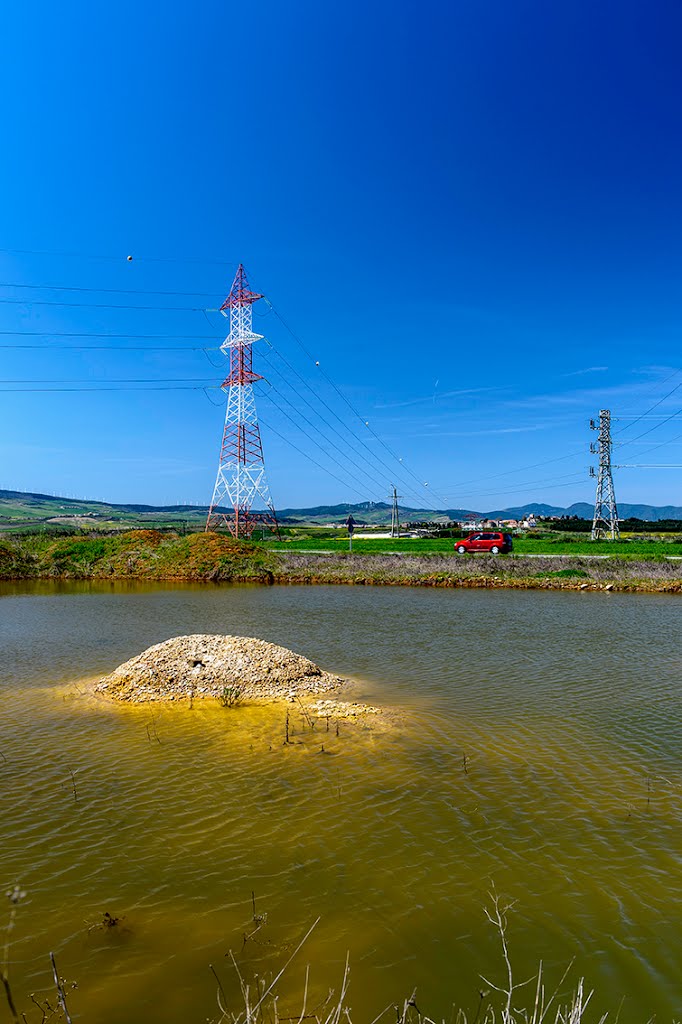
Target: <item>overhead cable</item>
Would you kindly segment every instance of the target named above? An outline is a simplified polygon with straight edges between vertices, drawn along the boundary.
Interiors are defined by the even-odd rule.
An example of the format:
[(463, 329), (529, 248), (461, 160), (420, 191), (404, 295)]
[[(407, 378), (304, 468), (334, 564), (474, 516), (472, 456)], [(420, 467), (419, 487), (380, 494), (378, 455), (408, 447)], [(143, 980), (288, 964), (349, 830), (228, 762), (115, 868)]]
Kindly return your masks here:
[(116, 379), (99, 381), (90, 379), (83, 380), (73, 379), (60, 379), (48, 378), (44, 379), (34, 378), (27, 379), (0, 379), (0, 383), (7, 384), (51, 383), (60, 384), (90, 384), (94, 385), (105, 384), (137, 384), (142, 383), (146, 384), (169, 383), (199, 383), (208, 386), (213, 383), (213, 378), (169, 378), (155, 379), (151, 378), (133, 379)]
[[(634, 438), (626, 439), (619, 443), (623, 446), (625, 446), (649, 434), (671, 420), (682, 414), (682, 409), (678, 409), (647, 430), (641, 433)], [(668, 442), (662, 442), (663, 445)]]
[(123, 386), (107, 387), (96, 386), (92, 387), (72, 387), (38, 388), (32, 387), (0, 388), (1, 393), (47, 393), (70, 392), (128, 391), (156, 391), (187, 390), (202, 391), (211, 385), (189, 385), (167, 386), (163, 385), (150, 387), (139, 386), (131, 387)]
[[(286, 358), (279, 353), (269, 341), (269, 346), (286, 364), (291, 370), (311, 392), (314, 398), (321, 402), (326, 409), (333, 415), (350, 434), (353, 439), (359, 441), (369, 454), (371, 458), (375, 460), (377, 464), (388, 471), (388, 479), (395, 475), (394, 471), (389, 467), (359, 438), (353, 432), (348, 426), (328, 404), (305, 380), (291, 365)], [(362, 459), (366, 459), (360, 450), (350, 444), (346, 436), (340, 433), (334, 425), (312, 404), (308, 405), (308, 407), (312, 413), (318, 417), (341, 441), (344, 446), (349, 448)], [(282, 379), (297, 393), (290, 380), (282, 375)], [(413, 494), (408, 484), (404, 489)], [(272, 365), (272, 361), (266, 356), (267, 361)], [(270, 386), (275, 387), (269, 380)], [(314, 427), (312, 423), (313, 429), (320, 429)], [(283, 398), (288, 401), (283, 394)]]
[(0, 282), (0, 287), (36, 290), (47, 290), (85, 293), (118, 294), (155, 295), (165, 296), (186, 297), (194, 296), (215, 299), (216, 293), (212, 292), (145, 289), (117, 288), (74, 286), (69, 286), (42, 284), (26, 284), (14, 282)]
[[(311, 393), (315, 399), (319, 401), (341, 425), (350, 435), (356, 441), (369, 453), (370, 457), (387, 470), (389, 475), (389, 479), (399, 476), (399, 472), (395, 469), (389, 466), (377, 453), (372, 450), (362, 438), (357, 435), (353, 430), (324, 399), (321, 394), (312, 387), (293, 366), (286, 357), (279, 352), (269, 339), (266, 340), (270, 348), (285, 364), (291, 371), (304, 385)], [(411, 489), (409, 484), (405, 482), (403, 478), (400, 485), (405, 489)], [(316, 414), (324, 420), (320, 413), (316, 411)], [(402, 460), (398, 459), (399, 465), (402, 466)], [(332, 382), (332, 386), (338, 391), (339, 390)], [(328, 381), (329, 379), (326, 374), (323, 374)], [(290, 380), (286, 382), (291, 386)], [(421, 480), (417, 482), (422, 486)], [(406, 472), (408, 467), (403, 467)], [(344, 436), (344, 442), (348, 443)], [(273, 312), (277, 315), (273, 307)], [(420, 496), (419, 500), (423, 500)]]
[(121, 353), (142, 351), (187, 352), (201, 351), (207, 353), (213, 351), (219, 351), (221, 347), (209, 348), (202, 346), (125, 346), (103, 345), (63, 345), (55, 346), (31, 344), (12, 345), (0, 343), (0, 350), (35, 350), (54, 353), (66, 351), (110, 351)]
[[(284, 435), (279, 432), (276, 428), (265, 422), (260, 416), (260, 422), (300, 454), (306, 458), (324, 472), (331, 476), (345, 487), (349, 487), (348, 483), (340, 478), (332, 471), (318, 462), (306, 452), (300, 448)], [(365, 495), (354, 487), (350, 486), (350, 489), (364, 499)]]
[(64, 301), (35, 299), (31, 298), (21, 299), (0, 297), (0, 303), (30, 306), (47, 306), (70, 307), (88, 309), (96, 309), (100, 308), (111, 309), (119, 309), (149, 311), (161, 311), (165, 312), (172, 311), (202, 312), (219, 312), (219, 308), (207, 308), (200, 306), (195, 307), (173, 306), (162, 306), (107, 303), (81, 303), (73, 301)]
[(146, 334), (126, 333), (122, 334), (112, 333), (82, 332), (69, 332), (48, 330), (35, 331), (15, 330), (0, 330), (0, 336), (24, 336), (47, 337), (61, 337), (128, 338), (155, 340), (208, 340), (215, 341), (215, 334), (204, 336), (193, 334)]
[(490, 480), (494, 480), (504, 476), (513, 475), (517, 473), (536, 468), (577, 457), (579, 455), (585, 455), (586, 451), (587, 441), (581, 450), (574, 451), (563, 456), (557, 457), (503, 472), (455, 483), (451, 486), (459, 488), (473, 484)]
[[(371, 486), (376, 489), (377, 494), (381, 493), (383, 498), (386, 487), (383, 483), (379, 483), (369, 472), (356, 463), (337, 445), (324, 435), (325, 439), (341, 457), (351, 462), (351, 469), (344, 465), (321, 445), (320, 441), (306, 432), (273, 398), (269, 391), (264, 394), (272, 403), (277, 408), (322, 451), (338, 465), (343, 472), (359, 472), (371, 481)], [(319, 428), (289, 401), (272, 383), (268, 382), (271, 388), (298, 415), (300, 415), (309, 426), (320, 434)]]
[[(266, 295), (265, 302), (269, 305), (273, 312), (309, 359), (314, 362), (325, 379), (349, 408), (353, 414), (360, 422), (367, 429), (389, 454), (422, 488), (426, 488), (426, 484), (420, 480), (395, 452), (390, 448), (361, 415), (346, 396), (320, 366), (318, 361), (313, 359), (313, 357), (301, 340), (284, 319)], [(429, 500), (432, 493), (436, 493), (431, 491), (429, 495)], [(442, 500), (437, 494), (435, 496)]]
[[(682, 382), (680, 382), (672, 389), (642, 414), (618, 430), (613, 432), (615, 434), (619, 434), (635, 425), (635, 424), (649, 415), (652, 411), (658, 407), (681, 388), (682, 388)], [(627, 441), (623, 443), (628, 443)], [(671, 375), (675, 376), (676, 374)]]

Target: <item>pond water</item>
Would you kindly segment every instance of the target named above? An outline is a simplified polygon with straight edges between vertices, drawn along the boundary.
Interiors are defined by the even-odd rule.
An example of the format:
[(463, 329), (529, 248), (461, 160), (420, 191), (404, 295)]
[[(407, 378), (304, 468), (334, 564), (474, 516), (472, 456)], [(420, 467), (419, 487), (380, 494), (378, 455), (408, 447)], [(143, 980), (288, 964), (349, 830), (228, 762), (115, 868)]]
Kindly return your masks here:
[[(366, 1021), (416, 992), (420, 1011), (449, 1021), (456, 1006), (475, 1016), (481, 991), (506, 981), (499, 934), (484, 915), (492, 892), (509, 903), (507, 935), (515, 979), (524, 982), (542, 962), (549, 991), (574, 962), (559, 991), (566, 994), (582, 975), (594, 993), (591, 1020), (607, 1009), (623, 1023), (679, 1017), (682, 769), (682, 602), (665, 596), (399, 588), (0, 584), (0, 885), (25, 889), (10, 936), (10, 980), (21, 1009), (31, 994), (54, 1001), (48, 952), (54, 951), (70, 1004), (74, 1021), (186, 1024), (219, 1018), (212, 964), (234, 1011), (241, 1005), (235, 963), (252, 989), (282, 967), (315, 920), (320, 920), (279, 983), (279, 1016), (298, 1018), (309, 963), (308, 1013), (341, 983), (347, 952), (351, 966), (349, 997), (354, 1024)], [(359, 726), (309, 723), (293, 707), (291, 744), (285, 745), (283, 707), (223, 709), (215, 701), (151, 707), (126, 707), (92, 696), (80, 681), (106, 672), (151, 644), (183, 633), (235, 633), (280, 643), (355, 681), (352, 697), (398, 710)], [(0, 903), (0, 929), (9, 921), (10, 903)], [(533, 993), (521, 988), (515, 1003), (531, 1004)], [(106, 927), (104, 913), (121, 920)]]

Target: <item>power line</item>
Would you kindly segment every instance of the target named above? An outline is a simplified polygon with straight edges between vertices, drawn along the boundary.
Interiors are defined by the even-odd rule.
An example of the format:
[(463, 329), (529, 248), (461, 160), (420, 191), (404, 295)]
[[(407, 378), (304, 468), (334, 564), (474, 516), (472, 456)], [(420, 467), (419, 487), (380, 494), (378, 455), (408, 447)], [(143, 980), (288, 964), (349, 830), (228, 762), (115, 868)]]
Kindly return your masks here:
[[(682, 382), (680, 382), (664, 396), (656, 402), (644, 413), (637, 417), (631, 422), (614, 433), (621, 433), (628, 428), (633, 426), (638, 422), (646, 417), (682, 387)], [(653, 427), (652, 430), (657, 428)], [(675, 376), (676, 374), (670, 375)], [(628, 443), (627, 441), (623, 443)]]
[(481, 482), (498, 479), (501, 477), (511, 475), (528, 470), (563, 461), (586, 453), (584, 448), (570, 453), (566, 455), (547, 460), (510, 470), (458, 483), (454, 485), (459, 488)]
[[(320, 446), (310, 434), (302, 427), (298, 424), (279, 406), (273, 403), (278, 410), (299, 430), (322, 452), (336, 464), (342, 472), (348, 474), (348, 469), (328, 452)], [(344, 480), (332, 473), (339, 482), (343, 483), (345, 487), (349, 488), (358, 494), (360, 493), (354, 485), (346, 480)], [(319, 463), (315, 463), (321, 468), (325, 468)], [(271, 395), (266, 396), (272, 401)], [(331, 470), (324, 470), (331, 473)]]
[(128, 289), (130, 288), (119, 289), (115, 288), (41, 284), (28, 284), (13, 282), (0, 282), (0, 287), (39, 290), (65, 291), (83, 293), (152, 295), (190, 297), (191, 296), (215, 298), (215, 292), (210, 293), (197, 291), (162, 290)]
[[(520, 486), (512, 490), (501, 492), (493, 491), (483, 495), (476, 495), (473, 497), (497, 495), (502, 497), (520, 493), (532, 493), (551, 485), (555, 489), (560, 489), (566, 487), (575, 487), (576, 480), (560, 484), (550, 484), (546, 482), (539, 482), (533, 485)], [(585, 474), (579, 474), (580, 480), (585, 478)]]
[(220, 347), (210, 348), (199, 346), (147, 346), (67, 345), (51, 346), (47, 345), (25, 344), (18, 345), (0, 344), (0, 350), (35, 350), (54, 353), (66, 351), (113, 351), (119, 353), (142, 351), (187, 352), (202, 351), (200, 352), (220, 351)]
[[(495, 489), (479, 492), (475, 495), (467, 494), (462, 494), (460, 490), (454, 497), (485, 497), (497, 495), (515, 494), (527, 489), (532, 488), (563, 486), (572, 486), (575, 482), (585, 479), (585, 472), (576, 472), (542, 480), (537, 480), (518, 484), (514, 489), (506, 491), (502, 491)], [(568, 481), (565, 483), (558, 484), (557, 481)]]
[[(673, 444), (682, 439), (682, 434), (679, 434), (674, 437), (653, 446), (646, 448), (645, 452), (640, 452), (640, 456), (646, 455), (663, 447), (669, 444)], [(621, 445), (642, 443), (646, 445), (648, 442), (638, 442), (636, 438), (626, 442), (621, 442)]]
[(203, 383), (208, 386), (213, 383), (213, 378), (187, 378), (155, 379), (151, 378), (135, 379), (124, 379), (100, 380), (59, 379), (49, 378), (45, 379), (33, 378), (27, 379), (0, 379), (0, 383), (5, 384), (51, 383), (60, 384), (90, 384), (95, 385), (99, 384), (158, 383), (180, 383), (184, 382)]
[(363, 418), (346, 396), (320, 366), (318, 361), (314, 360), (312, 355), (295, 332), (291, 328), (271, 302), (266, 295), (265, 300), (282, 324), (309, 359), (315, 362), (324, 378), (349, 408), (354, 415), (369, 431), (401, 468), (416, 480), (420, 487), (427, 487), (403, 461), (383, 440)]
[[(271, 342), (266, 341), (273, 354), (277, 355), (289, 369), (311, 393), (354, 439), (363, 446), (374, 461), (388, 470), (389, 478), (396, 474), (366, 444), (363, 440), (356, 435), (347, 424), (324, 399), (298, 372), (284, 355), (278, 351)], [(339, 437), (345, 448), (340, 448), (328, 435), (321, 433), (325, 440), (344, 459), (351, 461), (345, 450), (349, 443), (347, 439), (319, 410), (314, 404), (308, 404), (308, 408), (314, 416), (318, 417), (332, 433)], [(316, 446), (335, 462), (345, 472), (349, 471), (319, 443), (319, 439), (312, 437), (275, 402), (271, 394), (267, 394), (268, 399), (299, 429), (303, 431)], [(272, 382), (268, 381), (269, 385), (294, 412), (303, 418), (314, 431), (321, 430), (293, 404)], [(383, 485), (377, 485), (376, 479), (366, 470), (360, 470), (383, 493)], [(284, 381), (298, 396), (298, 392), (289, 378), (282, 376)], [(274, 365), (266, 353), (265, 358), (275, 370)], [(352, 469), (357, 472), (359, 466), (355, 462)], [(278, 314), (267, 300), (272, 313)], [(354, 446), (350, 446), (354, 452), (362, 456)]]
[[(298, 424), (295, 421), (272, 397), (271, 393), (266, 393), (265, 397), (269, 399), (276, 408), (284, 415), (300, 430), (322, 451), (337, 464), (342, 471), (348, 473), (348, 468), (341, 463), (329, 452), (322, 448), (320, 442), (313, 437)], [(310, 427), (314, 430), (319, 429), (279, 391), (269, 382), (273, 390), (294, 410), (296, 414), (301, 416)], [(376, 488), (378, 494), (381, 490), (381, 486), (373, 476), (356, 464), (352, 464), (352, 469), (356, 471), (358, 470), (366, 476), (371, 482), (372, 486)], [(344, 453), (342, 449), (332, 441), (325, 437), (325, 440), (344, 458), (348, 460), (349, 456)]]
[(217, 387), (213, 385), (177, 385), (167, 386), (163, 385), (150, 387), (142, 386), (131, 387), (125, 386), (101, 386), (38, 388), (32, 387), (0, 388), (0, 392), (7, 393), (42, 393), (81, 392), (120, 391), (154, 391), (187, 390), (203, 391)]
[[(461, 487), (497, 479), (504, 476), (512, 475), (529, 469), (540, 468), (547, 465), (573, 458), (584, 453), (584, 448), (556, 458), (551, 459), (495, 474), (462, 482), (456, 486)], [(669, 421), (682, 413), (682, 409), (670, 415), (665, 417), (653, 427), (634, 438), (624, 440), (618, 443), (623, 446), (633, 443)], [(676, 389), (671, 392), (658, 402), (646, 413), (636, 418), (636, 422), (648, 415), (650, 411), (672, 394)], [(670, 442), (664, 442), (648, 450), (654, 450)], [(519, 493), (516, 491), (511, 492), (488, 492), (491, 493)], [(682, 435), (678, 435), (674, 440), (679, 439)]]
[[(562, 456), (526, 466), (483, 477), (465, 481), (457, 486), (467, 486), (477, 483), (497, 479), (504, 476), (513, 475), (518, 472), (540, 467), (569, 459), (583, 453), (582, 449)], [(623, 427), (619, 433), (643, 419), (649, 417), (652, 411), (661, 404), (681, 387), (682, 383), (671, 390), (661, 399), (627, 425)], [(678, 415), (682, 410), (662, 419), (656, 426), (632, 439), (622, 441), (617, 443), (624, 445), (632, 443), (671, 419)], [(669, 380), (681, 371), (677, 370), (664, 380)], [(618, 417), (623, 420), (626, 417)]]
[(0, 330), (0, 336), (33, 336), (37, 337), (102, 338), (129, 338), (155, 340), (210, 340), (215, 341), (215, 335), (203, 336), (195, 334), (139, 334), (127, 333), (123, 334), (111, 333), (83, 332), (66, 332), (49, 330), (35, 331), (13, 330)]
[[(274, 314), (280, 321), (288, 332), (294, 339), (307, 357), (315, 362), (324, 377), (351, 410), (356, 417), (365, 425), (379, 442), (398, 463), (422, 487), (426, 486), (412, 471), (408, 466), (405, 466), (400, 458), (372, 429), (367, 422), (363, 420), (360, 414), (332, 380), (319, 365), (302, 341), (290, 327), (268, 298), (266, 296), (266, 301)], [(463, 486), (481, 481), (492, 480), (502, 476), (512, 475), (530, 469), (537, 468), (575, 457), (584, 453), (584, 449), (582, 449), (554, 459), (544, 460), (542, 462), (526, 466), (481, 478), (471, 481), (465, 481)], [(442, 502), (444, 507), (447, 503), (444, 498), (435, 492), (430, 492)], [(433, 499), (425, 502), (435, 508)], [(285, 360), (291, 369), (293, 369), (289, 363)], [(372, 453), (373, 457), (378, 457)]]
[[(624, 446), (633, 442), (649, 434), (661, 426), (680, 415), (682, 413), (682, 409), (679, 409), (663, 419), (652, 427), (633, 438), (624, 440), (621, 444)], [(662, 442), (662, 445), (666, 443), (668, 442)]]
[[(349, 485), (326, 467), (321, 464), (306, 452), (293, 443), (289, 438), (282, 434), (271, 425), (266, 424), (261, 418), (261, 422), (270, 430), (274, 433), (282, 440), (296, 450), (300, 454), (306, 458), (323, 471), (335, 479), (345, 487), (349, 487)], [(351, 486), (350, 489), (361, 497), (365, 497), (362, 493), (355, 488)]]
[[(313, 388), (292, 365), (289, 361), (269, 340), (269, 346), (273, 353), (277, 355), (311, 393), (341, 425), (350, 435), (357, 442), (367, 451), (372, 458), (388, 472), (388, 479), (396, 475), (395, 470), (391, 467), (367, 445), (365, 441), (354, 432), (351, 428), (325, 400), (320, 393)], [(319, 411), (315, 410), (315, 414), (319, 416), (336, 433), (341, 437), (344, 443), (348, 444), (348, 440), (335, 429), (322, 415)], [(411, 493), (415, 493), (411, 487), (403, 482), (403, 486)], [(397, 461), (402, 465), (402, 459)], [(287, 379), (288, 385), (293, 387)], [(357, 447), (352, 450), (357, 451)], [(325, 378), (329, 380), (324, 374)]]
[(152, 311), (220, 312), (219, 308), (172, 306), (147, 306), (127, 304), (103, 303), (81, 303), (73, 301), (64, 301), (37, 299), (20, 299), (0, 297), (0, 303), (7, 304), (35, 306), (35, 305), (48, 306), (71, 307), (89, 309), (101, 308)]
[[(370, 455), (378, 464), (386, 469), (390, 474), (392, 471), (360, 438), (358, 438), (343, 420), (338, 415), (308, 383), (274, 347), (269, 342), (271, 350), (280, 357), (312, 394), (314, 398), (321, 402), (326, 409), (334, 416), (349, 433), (353, 440), (357, 440), (368, 451)], [(308, 407), (314, 415), (316, 415), (341, 441), (343, 445), (349, 447), (361, 458), (365, 458), (357, 448), (349, 444), (348, 439), (342, 434), (311, 403)], [(283, 380), (291, 387), (295, 394), (298, 394), (288, 378), (282, 377)], [(275, 368), (270, 359), (266, 360)], [(269, 380), (270, 387), (275, 387)], [(409, 487), (410, 493), (414, 493)], [(314, 427), (311, 423), (314, 429), (320, 429)], [(368, 466), (371, 463), (367, 462)], [(283, 398), (287, 399), (282, 395)]]
[[(0, 384), (10, 384), (17, 385), (30, 384), (34, 387), (13, 387), (2, 391), (34, 392), (124, 390), (162, 390), (159, 385), (172, 384), (178, 388), (179, 382), (175, 380), (156, 379), (152, 380), (144, 378), (103, 381), (84, 381), (75, 379), (61, 380), (20, 379), (14, 380), (0, 380)], [(11, 304), (28, 304), (65, 306), (88, 308), (110, 308), (156, 310), (175, 309), (189, 311), (205, 311), (198, 307), (169, 307), (145, 306), (129, 304), (71, 302), (52, 300), (25, 300), (9, 298), (0, 298), (0, 303)], [(1, 286), (10, 287), (24, 287), (32, 289), (45, 288), (55, 290), (84, 292), (174, 295), (178, 294), (204, 294), (204, 293), (154, 292), (150, 293), (137, 291), (133, 289), (103, 289), (67, 286), (37, 285), (21, 285), (5, 281)], [(177, 347), (159, 346), (127, 346), (122, 349), (118, 346), (71, 346), (69, 350), (108, 350), (113, 351), (178, 350)], [(98, 336), (93, 333), (75, 332), (36, 332), (25, 333), (43, 337), (57, 336), (90, 337)], [(345, 460), (350, 458), (329, 437), (324, 435), (326, 440)], [(6, 345), (2, 348), (35, 348), (44, 349), (48, 346)], [(335, 462), (346, 473), (346, 468), (327, 450), (325, 454)], [(362, 473), (377, 487), (374, 477), (362, 468)], [(282, 399), (293, 409), (298, 412), (295, 406), (282, 394)], [(130, 335), (102, 335), (100, 337), (133, 337)], [(377, 459), (373, 452), (361, 441), (373, 459)], [(68, 384), (78, 385), (77, 388), (56, 387)], [(202, 350), (202, 346), (189, 346), (189, 350)], [(311, 441), (319, 445), (311, 435), (304, 431)], [(35, 387), (43, 383), (50, 386), (45, 388)], [(309, 419), (305, 418), (312, 429), (316, 429)], [(295, 421), (288, 417), (298, 428), (303, 429)], [(341, 424), (347, 429), (347, 425), (340, 420)], [(61, 345), (59, 350), (68, 348)], [(218, 312), (218, 310), (208, 310), (208, 312)], [(13, 336), (15, 332), (5, 332)], [(361, 468), (355, 465), (354, 470)], [(315, 414), (320, 416), (316, 409)]]

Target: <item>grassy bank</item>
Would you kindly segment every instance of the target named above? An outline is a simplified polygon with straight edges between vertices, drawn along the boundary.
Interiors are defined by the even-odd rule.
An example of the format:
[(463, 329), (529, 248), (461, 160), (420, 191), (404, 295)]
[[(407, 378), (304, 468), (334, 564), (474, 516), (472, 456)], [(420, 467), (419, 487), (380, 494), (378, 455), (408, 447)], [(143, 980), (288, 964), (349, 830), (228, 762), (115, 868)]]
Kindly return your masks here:
[(107, 579), (241, 581), (268, 582), (272, 581), (272, 570), (277, 568), (277, 557), (256, 545), (215, 534), (192, 534), (187, 536), (150, 530), (134, 530), (112, 536), (87, 535), (82, 537), (53, 538), (48, 535), (36, 535), (15, 539), (6, 538), (0, 541), (0, 579)]
[(149, 530), (135, 530), (111, 536), (88, 535), (62, 538), (39, 535), (0, 540), (0, 580), (42, 579), (240, 582), (296, 584), (400, 585), (442, 587), (499, 587), (545, 589), (606, 589), (682, 593), (682, 563), (661, 557), (647, 558), (632, 552), (629, 557), (590, 558), (577, 552), (573, 557), (545, 554), (532, 558), (512, 556), (456, 556), (451, 549), (410, 551), (407, 547), (398, 553), (367, 551), (310, 551), (250, 543), (215, 534), (192, 534), (188, 536)]

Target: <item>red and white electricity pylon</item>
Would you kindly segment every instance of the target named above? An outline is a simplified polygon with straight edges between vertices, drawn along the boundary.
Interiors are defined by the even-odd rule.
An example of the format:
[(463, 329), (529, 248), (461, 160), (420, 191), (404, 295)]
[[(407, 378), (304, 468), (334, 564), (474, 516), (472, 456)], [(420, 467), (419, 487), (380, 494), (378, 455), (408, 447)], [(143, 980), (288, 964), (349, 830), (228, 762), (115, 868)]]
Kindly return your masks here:
[[(266, 479), (262, 445), (252, 384), (264, 378), (252, 370), (252, 344), (263, 337), (252, 331), (252, 305), (263, 296), (250, 290), (244, 267), (240, 263), (229, 294), (221, 308), (223, 315), (230, 318), (230, 333), (220, 348), (226, 355), (229, 351), (230, 373), (221, 386), (227, 393), (227, 408), (218, 470), (205, 531), (226, 527), (234, 537), (250, 537), (256, 525), (267, 525), (278, 531), (276, 514)], [(258, 498), (265, 511), (252, 511), (252, 507)]]

